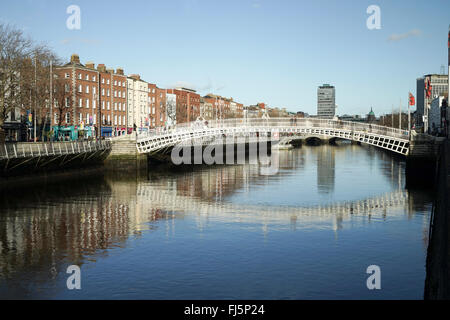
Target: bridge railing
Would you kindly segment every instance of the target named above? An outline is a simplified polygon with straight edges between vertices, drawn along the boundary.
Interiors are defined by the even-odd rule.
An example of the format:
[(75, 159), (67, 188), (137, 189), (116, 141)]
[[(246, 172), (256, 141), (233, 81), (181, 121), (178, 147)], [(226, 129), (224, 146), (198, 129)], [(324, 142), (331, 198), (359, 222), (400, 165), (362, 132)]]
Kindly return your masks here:
[(409, 138), (409, 131), (372, 124), (327, 119), (309, 118), (271, 118), (267, 119), (259, 118), (238, 118), (234, 119), (198, 121), (178, 124), (172, 127), (151, 129), (147, 133), (137, 135), (138, 140), (157, 135), (171, 134), (190, 131), (189, 132), (205, 129), (226, 128), (236, 127), (237, 128), (245, 126), (248, 127), (260, 127), (276, 129), (283, 127), (319, 128), (324, 129), (342, 129), (346, 130), (377, 134), (387, 136), (408, 140)]
[(26, 158), (31, 157), (51, 156), (60, 155), (65, 155), (99, 151), (109, 149), (111, 148), (111, 142), (107, 140), (100, 140), (98, 141), (81, 141), (63, 142), (33, 143), (9, 143), (0, 145), (0, 159)]

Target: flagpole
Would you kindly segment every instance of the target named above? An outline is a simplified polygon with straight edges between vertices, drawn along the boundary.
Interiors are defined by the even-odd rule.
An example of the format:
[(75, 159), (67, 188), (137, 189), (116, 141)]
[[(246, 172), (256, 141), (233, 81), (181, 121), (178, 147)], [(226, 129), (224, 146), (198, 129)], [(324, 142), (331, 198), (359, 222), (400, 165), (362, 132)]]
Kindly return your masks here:
[(34, 88), (35, 90), (34, 95), (35, 99), (34, 104), (34, 142), (37, 142), (37, 135), (36, 137), (37, 132), (36, 128), (37, 124), (36, 118), (37, 114), (37, 76), (37, 58), (35, 54), (35, 75)]
[(392, 105), (391, 121), (391, 127), (394, 128), (394, 105)]
[(411, 121), (410, 108), (411, 102), (409, 101), (411, 98), (411, 92), (409, 95), (409, 99), (407, 100), (408, 102), (408, 130), (410, 136), (411, 126)]
[[(53, 113), (53, 77), (52, 60), (50, 60), (50, 126), (49, 130), (50, 132), (52, 131)], [(52, 136), (50, 139), (51, 139), (54, 137)]]

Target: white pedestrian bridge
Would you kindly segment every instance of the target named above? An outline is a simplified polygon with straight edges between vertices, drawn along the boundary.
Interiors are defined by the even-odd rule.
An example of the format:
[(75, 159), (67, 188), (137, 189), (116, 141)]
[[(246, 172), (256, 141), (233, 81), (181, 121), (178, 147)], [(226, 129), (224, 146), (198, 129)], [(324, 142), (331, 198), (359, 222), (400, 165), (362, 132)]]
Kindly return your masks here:
[(366, 123), (314, 118), (236, 118), (238, 119), (215, 120), (198, 120), (194, 122), (178, 124), (170, 128), (158, 128), (137, 136), (137, 149), (140, 154), (154, 154), (183, 143), (188, 143), (192, 141), (209, 141), (218, 137), (254, 137), (265, 137), (269, 140), (279, 140), (302, 136), (304, 137), (337, 138), (349, 140), (366, 144), (389, 150), (407, 156), (409, 151), (409, 131)]

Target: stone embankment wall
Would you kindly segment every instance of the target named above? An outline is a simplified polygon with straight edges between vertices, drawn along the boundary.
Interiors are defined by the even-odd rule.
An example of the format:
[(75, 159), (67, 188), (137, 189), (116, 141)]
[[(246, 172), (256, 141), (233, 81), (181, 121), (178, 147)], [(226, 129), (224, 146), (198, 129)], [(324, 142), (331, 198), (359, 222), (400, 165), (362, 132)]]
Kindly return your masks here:
[(436, 182), (436, 197), (430, 222), (429, 246), (428, 246), (426, 266), (426, 276), (424, 296), (425, 299), (443, 299), (447, 300), (450, 299), (450, 285), (449, 281), (450, 277), (450, 229), (449, 218), (450, 200), (449, 193), (450, 181), (449, 177), (450, 171), (450, 142), (446, 141), (442, 147), (442, 151), (439, 158)]
[(136, 133), (133, 134), (112, 138), (112, 147), (111, 151), (109, 155), (105, 161), (105, 164), (108, 169), (123, 171), (133, 170), (137, 169), (142, 170), (147, 169), (147, 155), (143, 155), (138, 153), (136, 145)]
[(418, 134), (413, 131), (411, 135), (410, 148), (406, 161), (406, 182), (408, 186), (417, 186), (422, 187), (424, 186), (433, 187), (435, 182), (436, 170), (437, 169), (436, 165), (441, 146), (442, 146), (445, 139), (444, 138), (436, 137), (425, 134)]

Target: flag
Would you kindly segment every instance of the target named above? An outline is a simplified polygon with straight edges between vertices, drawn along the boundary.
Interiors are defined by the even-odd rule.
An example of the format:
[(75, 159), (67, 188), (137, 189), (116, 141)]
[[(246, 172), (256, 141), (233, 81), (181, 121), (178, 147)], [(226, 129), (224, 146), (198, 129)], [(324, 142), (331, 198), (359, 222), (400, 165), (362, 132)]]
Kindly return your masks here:
[(415, 97), (411, 94), (413, 93), (409, 93), (409, 104), (410, 106), (414, 106), (415, 104)]
[(425, 86), (426, 93), (426, 97), (429, 98), (431, 97), (431, 94), (432, 86), (430, 82), (430, 81), (429, 77), (426, 81)]

